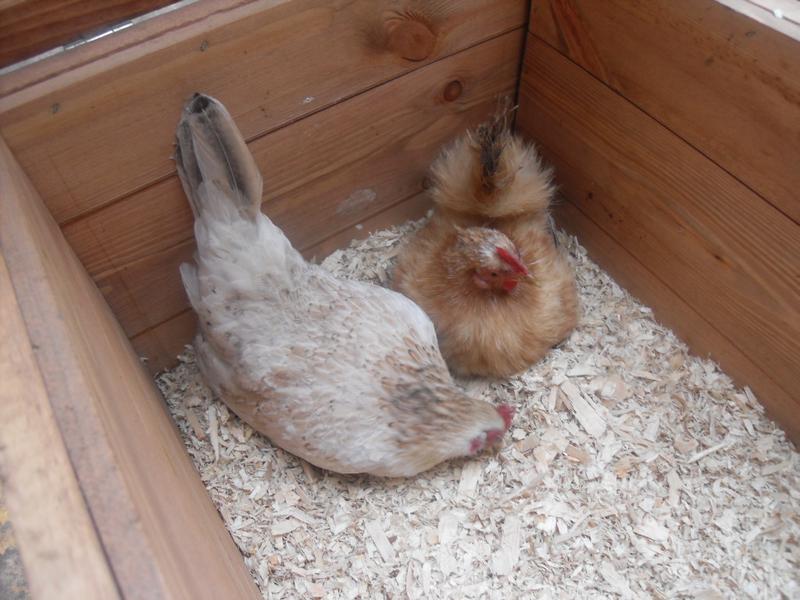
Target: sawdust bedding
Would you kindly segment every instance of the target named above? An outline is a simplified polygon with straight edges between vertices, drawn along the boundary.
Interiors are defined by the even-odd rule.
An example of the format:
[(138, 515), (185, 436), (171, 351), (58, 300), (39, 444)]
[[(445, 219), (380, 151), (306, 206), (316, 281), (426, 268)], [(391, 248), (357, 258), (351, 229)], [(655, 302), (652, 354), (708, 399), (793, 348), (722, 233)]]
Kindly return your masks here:
[[(409, 480), (385, 480), (325, 473), (276, 448), (237, 419), (222, 403), (211, 398), (195, 367), (189, 347), (177, 368), (157, 378), (193, 461), (265, 598), (615, 598), (800, 598), (800, 461), (781, 431), (767, 419), (750, 389), (737, 389), (714, 363), (688, 355), (687, 348), (591, 261), (574, 239), (561, 235), (577, 270), (583, 313), (579, 328), (543, 361), (508, 381), (463, 381), (471, 392), (494, 402), (509, 402), (518, 409), (514, 427), (497, 453), (449, 463)], [(323, 266), (341, 276), (386, 284), (402, 239), (419, 224), (410, 224), (378, 233), (328, 257)]]

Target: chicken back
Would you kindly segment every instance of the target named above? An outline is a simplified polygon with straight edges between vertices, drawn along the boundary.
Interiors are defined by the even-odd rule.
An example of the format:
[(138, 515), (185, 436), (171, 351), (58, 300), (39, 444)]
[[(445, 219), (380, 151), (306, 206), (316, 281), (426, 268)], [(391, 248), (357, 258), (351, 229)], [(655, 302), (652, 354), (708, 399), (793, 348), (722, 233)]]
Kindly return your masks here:
[(424, 312), (407, 297), (376, 285), (338, 279), (319, 266), (306, 262), (282, 233), (260, 210), (263, 180), (248, 149), (225, 106), (209, 96), (197, 94), (187, 103), (177, 130), (176, 161), (179, 175), (194, 214), (197, 249), (194, 263), (180, 266), (184, 287), (200, 322), (195, 344), (199, 367), (210, 388), (241, 418), (280, 447), (320, 467), (342, 473), (367, 473), (384, 476), (410, 476), (453, 457), (475, 454), (498, 440), (509, 427), (514, 409), (470, 398), (454, 384), (438, 349), (434, 327)]

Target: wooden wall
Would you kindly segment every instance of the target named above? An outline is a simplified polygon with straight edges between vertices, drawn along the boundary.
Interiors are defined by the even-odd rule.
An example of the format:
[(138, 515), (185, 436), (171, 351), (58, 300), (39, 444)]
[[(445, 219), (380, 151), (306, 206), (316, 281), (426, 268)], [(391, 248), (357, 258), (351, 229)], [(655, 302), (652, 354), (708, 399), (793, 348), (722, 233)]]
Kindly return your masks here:
[(528, 8), (524, 0), (469, 0), (423, 4), (414, 0), (360, 0), (344, 3), (303, 0), (202, 3), (156, 18), (142, 30), (123, 31), (114, 41), (75, 50), (74, 56), (0, 78), (0, 130), (129, 336), (155, 372), (169, 364), (191, 335), (195, 324), (179, 280), (178, 265), (193, 255), (191, 216), (171, 159), (174, 129), (183, 103), (195, 90), (215, 95), (227, 105), (247, 139), (265, 176), (264, 210), (308, 256), (321, 257), (358, 234), (407, 218), (421, 216), (428, 207), (421, 193), (425, 171), (441, 145), (491, 112), (502, 95), (515, 94)]
[(0, 472), (31, 592), (35, 598), (83, 599), (254, 598), (261, 597), (239, 553), (194, 468), (161, 397), (110, 310), (5, 144), (0, 138), (0, 456)]
[(81, 0), (10, 0), (0, 3), (0, 68), (25, 59), (78, 39), (82, 36), (99, 30), (106, 26), (114, 25), (169, 4), (171, 0), (104, 0), (100, 2)]
[(557, 215), (561, 223), (586, 245), (592, 257), (635, 295), (654, 308), (657, 317), (681, 335), (697, 354), (710, 355), (742, 384), (750, 385), (767, 409), (797, 442), (800, 430), (800, 197), (800, 42), (712, 0), (651, 0), (646, 2), (575, 0), (533, 0), (520, 97), (519, 128), (536, 142), (555, 170), (565, 200)]

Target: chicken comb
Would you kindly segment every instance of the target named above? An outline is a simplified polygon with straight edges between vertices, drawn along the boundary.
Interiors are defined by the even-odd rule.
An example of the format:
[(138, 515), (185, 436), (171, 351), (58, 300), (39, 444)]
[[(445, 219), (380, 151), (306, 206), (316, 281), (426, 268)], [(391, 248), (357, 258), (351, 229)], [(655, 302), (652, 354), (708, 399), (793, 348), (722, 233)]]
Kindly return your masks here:
[(507, 431), (511, 426), (512, 421), (516, 411), (514, 407), (508, 404), (500, 404), (496, 409), (502, 418), (506, 429)]
[(497, 253), (501, 260), (510, 266), (516, 273), (527, 276), (528, 274), (528, 270), (524, 264), (519, 259), (506, 249), (498, 246), (496, 249)]

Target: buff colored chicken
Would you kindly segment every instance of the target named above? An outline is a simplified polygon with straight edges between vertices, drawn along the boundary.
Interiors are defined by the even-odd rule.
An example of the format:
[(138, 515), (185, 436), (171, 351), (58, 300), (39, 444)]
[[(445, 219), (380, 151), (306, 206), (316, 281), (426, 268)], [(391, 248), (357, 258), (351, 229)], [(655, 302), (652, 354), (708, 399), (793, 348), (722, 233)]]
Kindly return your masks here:
[(418, 303), (434, 321), (443, 355), (452, 371), (458, 374), (505, 377), (522, 371), (540, 359), (553, 346), (565, 338), (577, 323), (578, 305), (573, 270), (555, 238), (548, 210), (554, 191), (549, 170), (544, 168), (534, 148), (512, 135), (502, 115), (457, 139), (433, 164), (431, 193), (436, 209), (428, 224), (407, 243), (400, 255), (394, 277), (394, 287)]
[(403, 295), (374, 285), (337, 279), (323, 268), (306, 262), (282, 233), (260, 210), (263, 182), (252, 157), (232, 119), (221, 103), (205, 95), (195, 95), (186, 106), (177, 131), (176, 161), (179, 175), (195, 216), (196, 264), (180, 267), (184, 286), (200, 321), (195, 346), (199, 366), (208, 384), (240, 417), (279, 446), (319, 467), (342, 473), (367, 473), (383, 476), (411, 476), (450, 458), (475, 454), (498, 441), (510, 425), (514, 410), (506, 405), (497, 406), (469, 397), (454, 384), (438, 349), (433, 325), (421, 309)]

